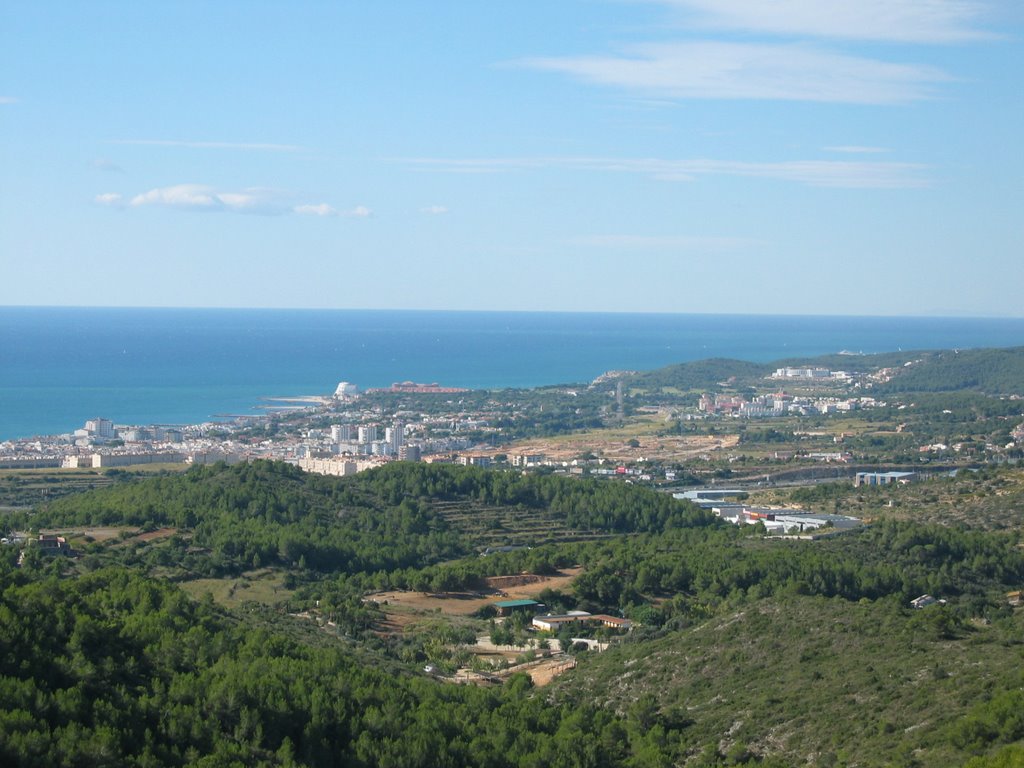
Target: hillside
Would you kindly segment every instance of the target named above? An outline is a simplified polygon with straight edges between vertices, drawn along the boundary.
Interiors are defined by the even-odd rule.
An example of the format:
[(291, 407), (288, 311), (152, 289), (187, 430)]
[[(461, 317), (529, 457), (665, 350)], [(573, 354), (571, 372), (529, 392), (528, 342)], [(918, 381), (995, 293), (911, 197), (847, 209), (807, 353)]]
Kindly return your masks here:
[(882, 392), (955, 392), (976, 391), (991, 395), (1024, 395), (1024, 346), (1004, 349), (947, 350), (922, 354), (913, 364), (903, 369), (890, 381), (878, 389)]
[(817, 367), (863, 373), (891, 367), (895, 374), (889, 382), (875, 387), (877, 393), (910, 392), (979, 392), (991, 395), (1024, 394), (1024, 347), (1000, 349), (939, 350), (907, 351), (863, 355), (850, 354), (787, 358), (767, 363), (725, 359), (709, 359), (679, 364), (632, 375), (627, 380), (632, 389), (663, 393), (719, 390), (723, 382), (729, 382), (731, 387), (751, 386), (781, 367)]
[[(990, 531), (895, 520), (817, 542), (766, 538), (759, 526), (732, 527), (664, 494), (626, 483), (403, 462), (343, 479), (308, 475), (280, 462), (247, 465), (199, 467), (179, 475), (136, 479), (57, 500), (23, 518), (27, 525), (70, 532), (81, 558), (51, 558), (31, 547), (20, 569), (13, 546), (0, 551), (0, 759), (11, 765), (93, 764), (115, 754), (123, 765), (245, 764), (258, 765), (561, 766), (890, 765), (953, 766), (1024, 745), (1017, 719), (1024, 615), (1008, 605), (1007, 592), (1024, 586), (1024, 553), (1018, 528)], [(526, 613), (492, 621), (503, 583), (537, 584), (518, 593), (557, 612), (575, 610), (632, 620), (633, 632), (604, 625), (535, 632)], [(557, 678), (542, 693), (518, 672), (557, 641)], [(969, 494), (1003, 490), (1003, 475), (977, 474)], [(907, 603), (926, 591), (947, 601), (915, 612)], [(577, 649), (577, 635), (612, 646), (601, 655)], [(505, 539), (519, 546), (483, 557), (482, 550)], [(84, 533), (92, 523), (108, 527), (103, 540)]]
[(1012, 467), (963, 470), (952, 477), (945, 474), (921, 482), (899, 485), (854, 487), (851, 483), (829, 483), (791, 490), (754, 492), (751, 499), (758, 504), (792, 504), (872, 520), (898, 520), (972, 527), (976, 529), (1009, 530), (1020, 531), (1024, 526), (1024, 470)]
[(476, 553), (488, 546), (529, 545), (597, 536), (709, 524), (710, 516), (664, 494), (586, 479), (488, 472), (477, 468), (397, 462), (372, 471), (344, 478), (308, 474), (287, 464), (261, 461), (248, 464), (196, 467), (185, 473), (122, 483), (55, 501), (24, 520), (35, 527), (132, 525), (147, 528), (170, 526), (190, 533), (192, 546), (207, 550), (182, 560), (189, 569), (206, 574), (226, 574), (257, 566), (297, 564), (322, 573), (363, 573), (423, 566)]
[[(644, 718), (652, 727), (681, 728), (692, 759), (714, 750), (741, 763), (773, 758), (779, 764), (883, 766), (891, 765), (960, 766), (966, 757), (1024, 737), (1024, 730), (1016, 716), (987, 731), (974, 724), (989, 720), (985, 706), (995, 691), (1019, 691), (1024, 615), (1008, 614), (990, 624), (954, 622), (945, 607), (910, 612), (892, 600), (856, 602), (790, 595), (733, 608), (708, 621), (645, 640), (640, 636), (605, 653), (587, 656), (573, 672), (556, 681), (557, 700), (592, 701)], [(994, 734), (989, 741), (976, 738), (977, 731)]]
[(696, 390), (713, 390), (719, 388), (720, 384), (730, 379), (744, 381), (760, 379), (776, 369), (770, 364), (763, 364), (731, 359), (714, 358), (674, 365), (663, 368), (631, 375), (625, 379), (630, 388), (667, 394), (672, 391), (684, 393)]

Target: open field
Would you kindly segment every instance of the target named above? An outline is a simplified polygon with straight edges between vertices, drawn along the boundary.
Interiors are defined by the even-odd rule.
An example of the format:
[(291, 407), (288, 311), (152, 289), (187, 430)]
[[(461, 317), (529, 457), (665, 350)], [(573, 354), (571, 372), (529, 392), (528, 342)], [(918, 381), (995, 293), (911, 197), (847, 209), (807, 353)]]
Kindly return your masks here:
[(123, 539), (126, 544), (133, 541), (150, 542), (170, 537), (178, 533), (176, 528), (162, 528), (141, 533), (139, 526), (93, 526), (91, 527), (45, 528), (40, 530), (40, 534), (50, 534), (64, 536), (72, 546), (80, 546), (85, 543), (100, 542), (110, 542), (116, 539)]
[(138, 527), (132, 526), (98, 526), (100, 527), (76, 528), (42, 529), (39, 533), (46, 534), (53, 534), (66, 537), (72, 544), (91, 541), (104, 542), (120, 537), (124, 533), (133, 534), (138, 531)]
[(181, 588), (196, 599), (202, 598), (206, 593), (210, 593), (216, 602), (228, 608), (236, 608), (246, 602), (254, 601), (266, 605), (274, 605), (286, 601), (293, 592), (283, 586), (284, 573), (273, 569), (264, 568), (247, 572), (236, 578), (220, 579), (198, 579), (181, 583)]
[[(664, 418), (657, 418), (636, 422), (620, 427), (568, 434), (547, 438), (537, 438), (514, 442), (506, 450), (512, 454), (544, 454), (547, 458), (557, 461), (568, 461), (588, 453), (615, 463), (634, 462), (643, 459), (664, 462), (682, 461), (713, 451), (730, 449), (738, 445), (738, 435), (709, 436), (705, 435), (658, 435), (657, 431), (665, 429)], [(637, 440), (639, 447), (631, 447), (629, 440)]]
[(178, 529), (166, 527), (139, 534), (133, 538), (136, 540), (148, 542), (172, 536), (176, 533)]
[(449, 616), (469, 616), (484, 607), (500, 600), (535, 598), (544, 589), (566, 590), (583, 568), (564, 569), (558, 576), (537, 576), (535, 582), (518, 585), (506, 585), (500, 580), (508, 577), (495, 577), (495, 583), (501, 585), (500, 589), (492, 587), (492, 594), (463, 592), (439, 593), (434, 594), (409, 591), (399, 591), (379, 592), (368, 595), (367, 599), (378, 603), (388, 616), (389, 621), (398, 626), (405, 626), (416, 620), (409, 618), (408, 612), (425, 613), (439, 613)]

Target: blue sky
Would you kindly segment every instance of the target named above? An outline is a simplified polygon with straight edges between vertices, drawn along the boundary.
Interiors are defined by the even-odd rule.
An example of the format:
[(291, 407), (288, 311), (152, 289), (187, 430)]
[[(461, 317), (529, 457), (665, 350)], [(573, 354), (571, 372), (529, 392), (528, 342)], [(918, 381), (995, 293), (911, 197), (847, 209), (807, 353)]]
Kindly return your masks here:
[(59, 2), (12, 0), (0, 14), (0, 304), (733, 312), (788, 314), (1024, 315), (1024, 5), (1010, 0), (524, 0), (513, 2)]

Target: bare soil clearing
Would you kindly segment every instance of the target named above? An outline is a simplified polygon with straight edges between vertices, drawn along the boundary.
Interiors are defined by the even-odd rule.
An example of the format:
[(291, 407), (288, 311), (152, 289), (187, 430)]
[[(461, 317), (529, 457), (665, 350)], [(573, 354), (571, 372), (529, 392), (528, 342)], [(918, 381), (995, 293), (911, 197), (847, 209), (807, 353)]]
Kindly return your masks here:
[[(457, 616), (469, 616), (484, 607), (502, 599), (533, 599), (544, 589), (564, 590), (582, 572), (582, 568), (563, 569), (558, 575), (548, 576), (525, 574), (513, 577), (492, 577), (497, 586), (490, 586), (492, 579), (488, 579), (490, 592), (464, 592), (430, 593), (407, 591), (394, 591), (373, 593), (366, 598), (378, 603), (388, 615), (388, 623), (403, 625), (410, 623), (401, 613), (388, 609), (389, 605), (421, 612), (439, 612), (444, 615)], [(511, 579), (527, 579), (527, 583), (509, 584), (506, 580)]]
[[(542, 454), (553, 461), (568, 461), (588, 453), (615, 463), (635, 462), (640, 459), (655, 460), (665, 462), (691, 458), (706, 453), (734, 448), (738, 443), (738, 435), (704, 436), (663, 436), (644, 434), (642, 430), (625, 428), (620, 430), (603, 430), (550, 438), (542, 438), (514, 443), (507, 449), (510, 454)], [(632, 438), (639, 442), (639, 447), (630, 447), (629, 442)]]
[(49, 529), (41, 529), (40, 533), (61, 535), (71, 539), (89, 539), (100, 542), (118, 538), (123, 531), (132, 534), (138, 531), (139, 527), (127, 526), (99, 526), (101, 527)]

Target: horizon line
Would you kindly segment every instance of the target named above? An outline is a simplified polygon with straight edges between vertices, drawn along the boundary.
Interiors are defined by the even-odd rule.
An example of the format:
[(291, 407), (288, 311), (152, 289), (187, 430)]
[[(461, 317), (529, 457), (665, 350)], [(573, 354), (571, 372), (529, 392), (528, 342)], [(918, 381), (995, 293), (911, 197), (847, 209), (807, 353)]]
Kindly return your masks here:
[(319, 312), (426, 313), (435, 313), (551, 315), (632, 315), (655, 316), (745, 317), (814, 318), (913, 319), (984, 320), (1024, 320), (1024, 315), (1002, 314), (973, 314), (969, 312), (957, 312), (953, 314), (932, 313), (882, 314), (772, 312), (735, 312), (643, 310), (601, 309), (572, 310), (550, 309), (494, 309), (454, 308), (449, 309), (404, 307), (397, 308), (379, 307), (300, 307), (164, 305), (23, 304), (0, 304), (0, 310), (14, 309), (61, 310), (67, 309), (94, 310), (151, 310), (200, 311)]

